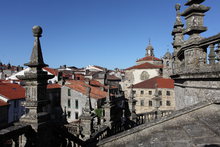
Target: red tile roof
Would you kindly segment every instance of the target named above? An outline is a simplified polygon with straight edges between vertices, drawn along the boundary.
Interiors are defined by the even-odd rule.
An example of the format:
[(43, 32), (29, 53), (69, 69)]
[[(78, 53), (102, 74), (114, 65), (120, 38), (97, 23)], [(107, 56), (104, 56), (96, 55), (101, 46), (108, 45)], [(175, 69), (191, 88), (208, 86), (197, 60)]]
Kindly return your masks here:
[(163, 68), (163, 66), (161, 65), (156, 65), (148, 63), (144, 63), (142, 64), (133, 66), (126, 69), (124, 70), (138, 69), (152, 69)]
[(174, 88), (174, 80), (160, 77), (155, 77), (153, 78), (152, 78), (148, 80), (146, 80), (142, 82), (138, 83), (134, 85), (134, 88), (144, 88), (149, 89), (147, 88), (151, 89), (155, 89), (156, 87), (155, 87), (157, 83), (157, 87), (159, 88)]
[(106, 87), (98, 81), (96, 80), (90, 80), (90, 85), (98, 87)]
[(153, 56), (147, 56), (145, 57), (144, 57), (136, 61), (136, 62), (143, 61), (160, 61), (162, 60)]
[(0, 100), (0, 106), (7, 106), (8, 104), (8, 103), (2, 100)]
[(100, 90), (101, 89), (87, 84), (83, 81), (79, 80), (68, 80), (67, 82), (71, 84), (68, 84), (64, 85), (79, 92), (85, 95), (86, 95), (86, 87), (90, 87), (91, 88), (91, 92), (90, 94), (91, 98), (100, 99), (105, 98), (107, 94), (107, 92)]
[(61, 85), (57, 84), (48, 84), (47, 87), (47, 89), (52, 89), (61, 88)]
[(52, 68), (46, 67), (43, 68), (43, 69), (56, 76), (58, 75), (58, 70)]
[(25, 98), (25, 89), (21, 86), (17, 84), (7, 83), (0, 83), (0, 95), (1, 95), (10, 100), (19, 99)]
[(107, 75), (107, 79), (110, 80), (115, 80), (120, 81), (122, 80), (114, 75)]

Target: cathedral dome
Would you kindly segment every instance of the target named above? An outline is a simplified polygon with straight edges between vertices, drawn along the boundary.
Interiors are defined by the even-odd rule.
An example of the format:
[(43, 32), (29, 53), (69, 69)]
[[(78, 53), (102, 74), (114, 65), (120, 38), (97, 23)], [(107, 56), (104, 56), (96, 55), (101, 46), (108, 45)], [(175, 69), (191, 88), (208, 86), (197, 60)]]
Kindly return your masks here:
[(146, 49), (147, 50), (154, 50), (153, 46), (150, 44), (149, 44)]

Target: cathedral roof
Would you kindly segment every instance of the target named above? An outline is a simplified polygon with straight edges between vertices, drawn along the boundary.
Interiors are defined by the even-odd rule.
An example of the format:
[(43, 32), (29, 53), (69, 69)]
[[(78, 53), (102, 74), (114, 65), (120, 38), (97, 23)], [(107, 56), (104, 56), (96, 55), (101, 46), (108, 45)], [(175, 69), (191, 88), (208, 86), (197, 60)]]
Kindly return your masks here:
[(162, 60), (153, 56), (147, 56), (145, 57), (144, 57), (140, 59), (139, 59), (135, 62), (146, 61), (160, 61)]
[[(144, 88), (148, 89), (149, 87), (149, 89), (162, 88), (174, 88), (174, 80), (166, 78), (160, 77), (156, 77), (149, 79), (142, 82), (138, 83), (134, 85), (133, 84), (133, 88)], [(154, 86), (157, 85), (157, 87)]]
[(147, 63), (145, 63), (138, 65), (133, 66), (126, 69), (124, 70), (138, 69), (156, 69), (163, 68), (163, 66), (161, 65), (156, 65), (152, 64), (145, 62)]

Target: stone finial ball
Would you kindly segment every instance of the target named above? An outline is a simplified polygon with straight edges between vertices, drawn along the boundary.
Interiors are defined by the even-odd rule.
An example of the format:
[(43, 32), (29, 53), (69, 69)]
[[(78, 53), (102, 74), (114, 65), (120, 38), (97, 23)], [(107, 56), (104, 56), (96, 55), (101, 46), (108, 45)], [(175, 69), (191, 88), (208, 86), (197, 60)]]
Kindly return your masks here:
[(181, 6), (180, 4), (176, 4), (175, 7), (176, 11), (180, 10)]
[(36, 36), (41, 36), (43, 30), (42, 29), (40, 26), (34, 26), (32, 29), (32, 31), (35, 37)]

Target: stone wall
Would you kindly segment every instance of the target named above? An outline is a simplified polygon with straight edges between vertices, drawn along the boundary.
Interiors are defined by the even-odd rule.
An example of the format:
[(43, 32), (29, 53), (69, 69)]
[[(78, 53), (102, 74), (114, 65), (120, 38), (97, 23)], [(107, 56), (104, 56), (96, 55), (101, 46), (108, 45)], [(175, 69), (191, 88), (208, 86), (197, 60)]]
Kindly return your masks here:
[[(219, 79), (196, 79), (196, 78), (193, 80), (175, 80), (175, 87), (176, 105), (176, 109), (181, 109), (187, 107), (205, 100), (212, 99), (219, 99), (220, 91), (220, 81), (217, 80)], [(211, 74), (213, 73), (208, 73)]]

